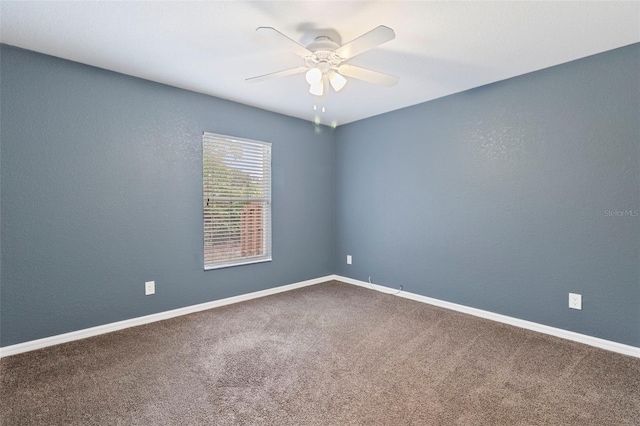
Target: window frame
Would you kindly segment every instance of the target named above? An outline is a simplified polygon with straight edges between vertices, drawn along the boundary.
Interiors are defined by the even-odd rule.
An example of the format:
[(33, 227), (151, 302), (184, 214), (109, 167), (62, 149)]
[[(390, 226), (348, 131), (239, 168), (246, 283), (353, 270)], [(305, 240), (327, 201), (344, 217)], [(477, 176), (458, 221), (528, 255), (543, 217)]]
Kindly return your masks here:
[[(211, 270), (272, 261), (272, 144), (268, 142), (214, 133), (204, 131), (203, 136), (202, 166), (203, 180), (203, 260), (204, 270)], [(207, 204), (213, 197), (207, 195), (207, 188), (208, 178), (206, 166), (207, 162), (206, 156), (207, 152), (206, 144), (214, 144), (218, 141), (238, 147), (245, 147), (258, 145), (262, 146), (264, 156), (269, 156), (263, 164), (262, 173), (269, 177), (262, 182), (260, 188), (267, 192), (266, 196), (257, 197), (237, 196), (216, 197), (220, 201), (230, 201), (234, 199), (238, 201), (257, 202), (262, 203), (262, 234), (263, 254), (242, 256), (207, 262), (207, 242), (214, 238), (207, 233), (212, 233), (214, 228), (207, 225)]]

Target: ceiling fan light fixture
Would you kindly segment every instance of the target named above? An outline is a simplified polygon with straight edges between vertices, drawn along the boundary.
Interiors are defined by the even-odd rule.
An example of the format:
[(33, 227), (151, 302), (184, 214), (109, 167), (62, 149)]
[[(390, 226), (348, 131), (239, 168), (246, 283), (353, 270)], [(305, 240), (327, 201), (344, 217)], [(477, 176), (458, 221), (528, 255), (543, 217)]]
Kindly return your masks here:
[(320, 81), (321, 83), (322, 77), (323, 75), (321, 70), (317, 68), (310, 68), (306, 73), (306, 81), (311, 85), (317, 85)]
[(331, 85), (336, 92), (340, 91), (345, 85), (347, 81), (344, 77), (335, 71), (332, 70), (329, 74), (329, 80)]

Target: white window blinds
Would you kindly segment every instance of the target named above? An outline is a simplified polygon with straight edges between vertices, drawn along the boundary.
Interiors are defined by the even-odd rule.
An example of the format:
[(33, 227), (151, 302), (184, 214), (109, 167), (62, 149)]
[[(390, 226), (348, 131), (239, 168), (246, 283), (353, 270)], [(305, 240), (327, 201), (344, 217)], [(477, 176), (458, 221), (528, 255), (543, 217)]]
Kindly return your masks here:
[(203, 138), (203, 200), (204, 222), (204, 270), (271, 260), (271, 143), (256, 141), (204, 132)]

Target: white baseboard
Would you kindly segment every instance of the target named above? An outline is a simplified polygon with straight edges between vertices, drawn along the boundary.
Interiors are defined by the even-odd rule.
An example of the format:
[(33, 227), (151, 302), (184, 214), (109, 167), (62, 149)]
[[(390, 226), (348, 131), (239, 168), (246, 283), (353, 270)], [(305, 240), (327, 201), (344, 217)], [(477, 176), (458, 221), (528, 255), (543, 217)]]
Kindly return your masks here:
[(0, 348), (0, 358), (64, 343), (132, 327), (163, 320), (192, 313), (263, 297), (332, 280), (333, 275), (314, 279), (232, 297), (162, 312), (107, 324), (62, 334), (8, 346)]
[(337, 275), (327, 276), (237, 296), (227, 298), (145, 316), (103, 325), (4, 347), (0, 348), (0, 358), (85, 338), (162, 320), (271, 295), (334, 280), (379, 291), (420, 302), (523, 328), (631, 356), (640, 358), (640, 348), (540, 324), (474, 308), (416, 294), (396, 289)]
[(585, 344), (618, 353), (635, 357), (640, 358), (640, 348), (566, 330), (548, 326), (533, 322), (453, 303), (416, 294), (404, 291), (397, 293), (398, 289), (391, 288), (346, 277), (334, 275), (331, 279), (354, 285), (376, 290), (408, 299), (460, 312), (526, 329)]

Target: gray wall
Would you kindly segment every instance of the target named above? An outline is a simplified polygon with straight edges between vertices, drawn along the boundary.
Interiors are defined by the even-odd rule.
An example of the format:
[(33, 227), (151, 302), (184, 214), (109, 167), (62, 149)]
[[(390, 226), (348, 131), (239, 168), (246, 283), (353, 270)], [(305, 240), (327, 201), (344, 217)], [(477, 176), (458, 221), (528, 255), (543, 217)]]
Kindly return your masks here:
[[(230, 102), (7, 46), (1, 46), (1, 190), (2, 204), (0, 345), (4, 346), (80, 329), (332, 274), (334, 265), (334, 134), (326, 127), (317, 132), (311, 123)], [(209, 271), (203, 271), (203, 254), (201, 132), (208, 131), (273, 142), (273, 262)], [(144, 281), (156, 280), (155, 296), (144, 296)]]
[[(336, 130), (337, 226), (336, 274), (393, 287), (401, 286), (411, 292), (640, 347), (640, 203), (640, 45), (637, 44), (340, 127)], [(583, 294), (583, 311), (568, 309), (568, 292)], [(345, 255), (352, 254), (354, 265), (346, 266)]]
[[(413, 292), (640, 347), (640, 218), (623, 214), (640, 208), (640, 45), (634, 45), (341, 127), (317, 131), (310, 123), (230, 102), (6, 46), (1, 46), (0, 189), (1, 194), (0, 345), (3, 346), (335, 273), (384, 285), (399, 286)], [(210, 271), (202, 269), (201, 131), (210, 131), (273, 142), (274, 262)], [(567, 292), (583, 293), (584, 311), (567, 309)], [(157, 280), (157, 295), (142, 295), (145, 280)], [(345, 254), (354, 255), (354, 265), (345, 265)]]

